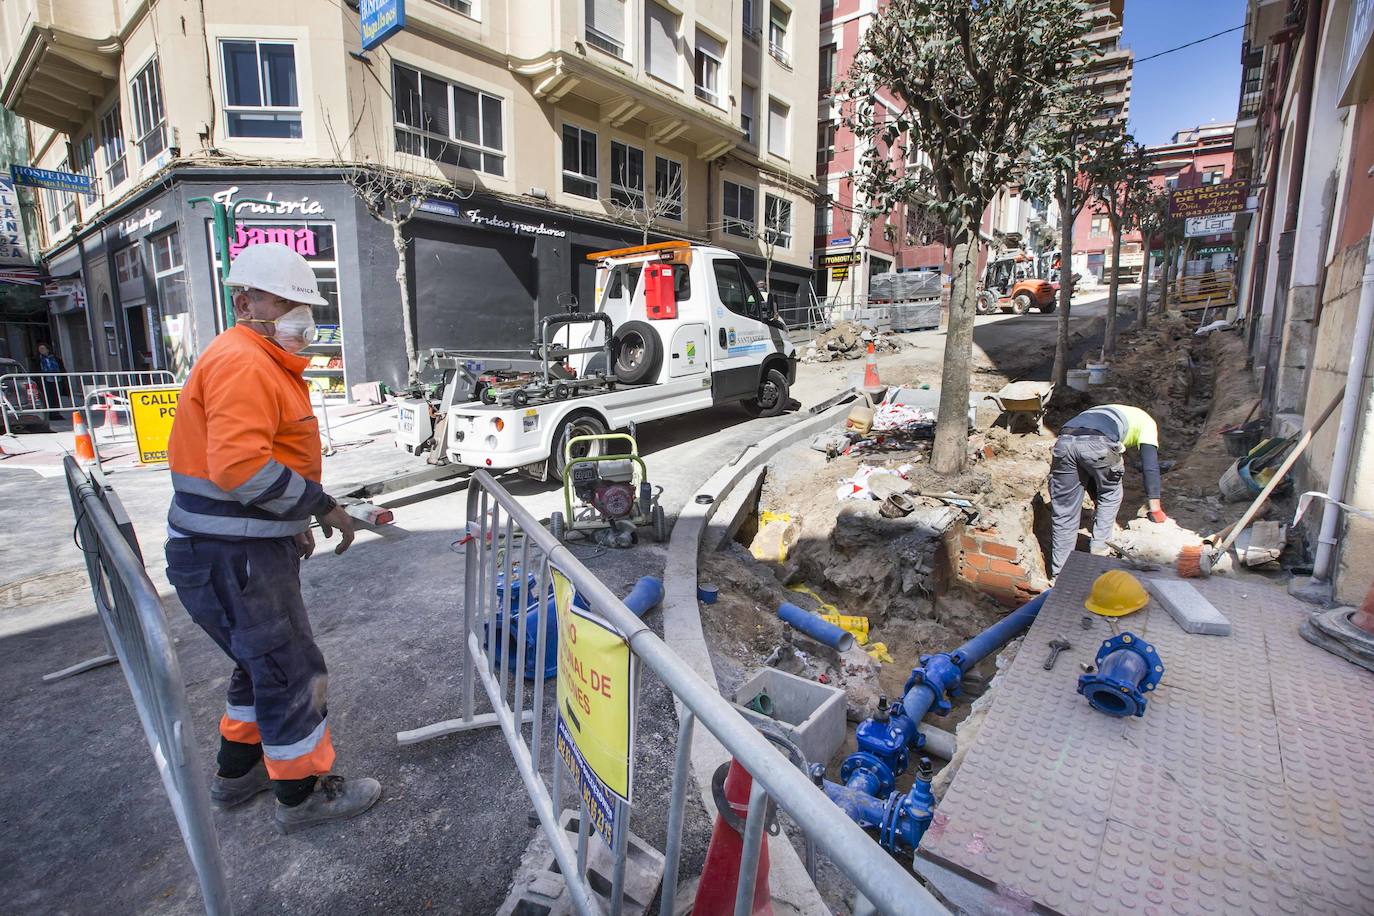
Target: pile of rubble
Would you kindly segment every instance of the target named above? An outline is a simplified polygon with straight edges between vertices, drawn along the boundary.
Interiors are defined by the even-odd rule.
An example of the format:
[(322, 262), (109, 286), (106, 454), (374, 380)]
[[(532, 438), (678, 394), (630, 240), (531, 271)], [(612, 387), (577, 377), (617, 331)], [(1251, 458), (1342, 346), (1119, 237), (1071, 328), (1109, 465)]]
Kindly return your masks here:
[(868, 343), (872, 342), (876, 353), (893, 352), (900, 350), (902, 345), (893, 335), (850, 322), (839, 322), (830, 329), (819, 334), (805, 350), (803, 360), (807, 362), (827, 362), (837, 360), (856, 360), (866, 355)]

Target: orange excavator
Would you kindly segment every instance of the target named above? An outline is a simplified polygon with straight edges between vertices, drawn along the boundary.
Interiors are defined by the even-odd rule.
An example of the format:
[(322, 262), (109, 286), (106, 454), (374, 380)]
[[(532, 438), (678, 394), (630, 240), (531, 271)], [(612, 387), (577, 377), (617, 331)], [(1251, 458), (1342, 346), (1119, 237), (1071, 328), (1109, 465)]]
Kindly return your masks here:
[(1018, 252), (991, 259), (987, 265), (982, 286), (976, 301), (977, 314), (991, 314), (999, 311), (1022, 315), (1034, 308), (1045, 314), (1053, 313), (1057, 305), (1058, 285), (1050, 282), (1043, 274), (1042, 260), (1024, 252)]

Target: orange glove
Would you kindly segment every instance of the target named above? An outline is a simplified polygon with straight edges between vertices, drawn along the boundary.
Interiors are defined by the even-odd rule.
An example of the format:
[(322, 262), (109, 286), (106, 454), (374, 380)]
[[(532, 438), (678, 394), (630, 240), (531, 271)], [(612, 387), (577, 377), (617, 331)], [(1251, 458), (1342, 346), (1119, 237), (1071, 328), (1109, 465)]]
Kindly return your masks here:
[(1148, 512), (1148, 518), (1153, 522), (1161, 525), (1170, 519), (1162, 509), (1153, 509)]

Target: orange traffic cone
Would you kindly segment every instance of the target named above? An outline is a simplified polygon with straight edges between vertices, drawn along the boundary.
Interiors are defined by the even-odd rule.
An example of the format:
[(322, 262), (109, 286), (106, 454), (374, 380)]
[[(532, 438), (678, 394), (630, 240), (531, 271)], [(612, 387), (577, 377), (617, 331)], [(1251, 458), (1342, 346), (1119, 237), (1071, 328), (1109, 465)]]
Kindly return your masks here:
[(878, 373), (874, 343), (870, 340), (867, 346), (867, 351), (863, 384), (863, 390), (875, 398), (882, 395), (886, 388), (881, 382)]
[[(725, 916), (734, 912), (743, 847), (742, 833), (718, 813), (693, 905), (692, 916)], [(733, 758), (723, 784), (723, 793), (739, 824), (745, 822), (752, 786), (752, 776)], [(766, 835), (760, 851), (753, 897), (749, 911), (754, 916), (772, 916), (771, 895), (769, 888), (769, 856)]]
[(92, 441), (80, 411), (72, 413), (72, 420), (75, 443), (74, 447), (76, 454), (77, 460), (83, 464), (93, 464), (96, 460)]

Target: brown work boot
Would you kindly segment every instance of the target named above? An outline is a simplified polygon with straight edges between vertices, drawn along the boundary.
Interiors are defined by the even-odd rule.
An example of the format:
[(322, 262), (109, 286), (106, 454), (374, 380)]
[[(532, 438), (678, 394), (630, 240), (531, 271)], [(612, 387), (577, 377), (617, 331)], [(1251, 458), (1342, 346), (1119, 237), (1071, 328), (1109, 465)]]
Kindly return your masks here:
[(289, 833), (330, 821), (348, 819), (363, 813), (375, 804), (380, 797), (382, 788), (377, 780), (367, 777), (350, 779), (332, 774), (320, 776), (312, 793), (299, 805), (289, 806), (278, 801), (275, 813), (275, 824), (280, 833)]
[(210, 790), (210, 795), (213, 805), (222, 810), (228, 810), (244, 804), (271, 787), (263, 762), (259, 761), (254, 767), (245, 774), (232, 778), (215, 775)]

